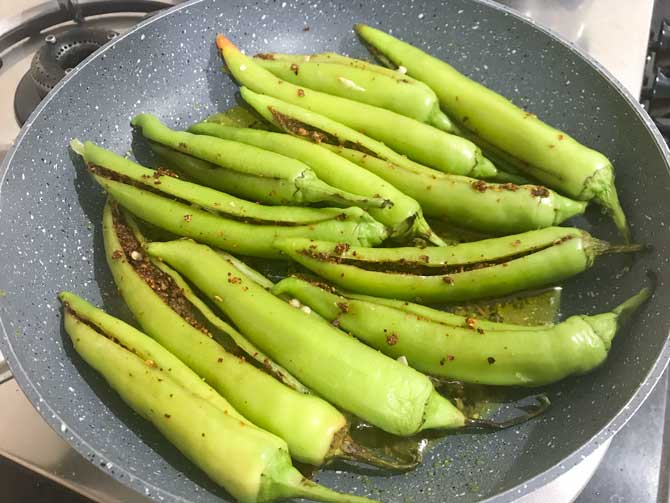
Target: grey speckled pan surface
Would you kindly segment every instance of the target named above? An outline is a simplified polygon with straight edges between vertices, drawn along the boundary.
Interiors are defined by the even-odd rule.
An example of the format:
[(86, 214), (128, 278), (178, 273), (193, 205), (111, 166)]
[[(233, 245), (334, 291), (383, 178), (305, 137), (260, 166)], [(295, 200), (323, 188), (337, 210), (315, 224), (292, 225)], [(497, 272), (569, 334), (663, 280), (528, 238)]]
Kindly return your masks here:
[[(575, 464), (623, 425), (649, 392), (668, 359), (667, 335), (670, 323), (668, 277), (670, 206), (666, 203), (670, 188), (666, 149), (644, 113), (598, 66), (547, 32), (494, 5), (463, 0), (363, 3), (270, 1), (206, 1), (180, 7), (145, 24), (109, 46), (72, 73), (31, 117), (5, 162), (8, 166), (0, 197), (0, 288), (5, 294), (0, 300), (3, 333), (0, 344), (20, 385), (52, 427), (86, 457), (122, 481), (157, 500), (205, 502), (227, 497), (148, 425), (131, 412), (74, 353), (62, 330), (57, 291), (71, 289), (118, 315), (127, 315), (117, 298), (103, 258), (99, 221), (104, 197), (88, 176), (75, 168), (66, 147), (72, 137), (92, 140), (123, 154), (131, 147), (130, 117), (141, 111), (156, 113), (171, 125), (182, 127), (235, 103), (235, 85), (220, 70), (222, 64), (212, 44), (217, 31), (227, 33), (248, 52), (275, 50), (290, 52), (334, 50), (358, 56), (367, 55), (350, 28), (357, 21), (378, 25), (442, 58), (609, 156), (617, 167), (617, 184), (636, 239), (653, 245), (654, 250), (631, 263), (623, 257), (604, 257), (595, 268), (564, 286), (564, 312), (594, 312), (608, 308), (644, 285), (646, 270), (657, 271), (659, 287), (651, 303), (616, 340), (607, 364), (590, 375), (568, 380), (547, 390), (554, 406), (540, 420), (496, 434), (461, 434), (448, 437), (430, 450), (421, 469), (403, 476), (384, 477), (337, 471), (342, 465), (320, 472), (318, 480), (334, 488), (374, 496), (386, 501), (509, 501), (543, 484)], [(610, 223), (595, 210), (577, 222), (600, 237), (615, 238)]]

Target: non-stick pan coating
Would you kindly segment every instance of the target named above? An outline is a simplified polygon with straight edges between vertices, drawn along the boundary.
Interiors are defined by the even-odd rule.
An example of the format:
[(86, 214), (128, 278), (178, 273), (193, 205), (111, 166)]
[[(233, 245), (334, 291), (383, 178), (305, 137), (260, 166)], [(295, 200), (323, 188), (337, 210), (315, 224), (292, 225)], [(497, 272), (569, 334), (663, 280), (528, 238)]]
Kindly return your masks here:
[[(669, 255), (670, 191), (666, 147), (644, 113), (601, 68), (547, 32), (499, 7), (467, 0), (359, 2), (206, 1), (180, 7), (155, 18), (105, 48), (79, 68), (34, 113), (5, 161), (8, 168), (0, 193), (0, 290), (0, 312), (4, 333), (0, 344), (20, 385), (53, 428), (92, 462), (141, 492), (161, 500), (213, 501), (226, 496), (147, 424), (130, 411), (74, 353), (61, 327), (61, 312), (55, 295), (62, 289), (72, 290), (116, 314), (126, 316), (104, 262), (100, 231), (103, 195), (88, 175), (75, 166), (66, 147), (71, 137), (92, 140), (123, 154), (131, 149), (130, 117), (139, 112), (154, 112), (172, 126), (183, 127), (234, 104), (236, 87), (221, 70), (222, 63), (213, 45), (216, 32), (224, 32), (249, 53), (261, 51), (308, 52), (333, 50), (359, 56), (367, 54), (352, 32), (354, 21), (382, 27), (440, 57), (609, 156), (617, 167), (617, 184), (636, 239), (651, 244), (655, 249), (632, 262), (623, 257), (605, 257), (591, 270), (565, 285), (564, 313), (600, 311), (609, 308), (647, 283), (646, 270), (656, 271), (659, 285), (654, 298), (632, 325), (618, 336), (606, 365), (595, 372), (549, 388), (554, 407), (540, 420), (496, 434), (456, 434), (430, 449), (423, 466), (410, 474), (389, 477), (326, 469), (317, 478), (328, 486), (393, 501), (509, 501), (542, 485), (567, 470), (621, 427), (643, 400), (659, 376), (668, 357), (667, 336), (670, 322), (667, 259)], [(594, 208), (578, 223), (602, 238), (617, 239), (609, 222)]]

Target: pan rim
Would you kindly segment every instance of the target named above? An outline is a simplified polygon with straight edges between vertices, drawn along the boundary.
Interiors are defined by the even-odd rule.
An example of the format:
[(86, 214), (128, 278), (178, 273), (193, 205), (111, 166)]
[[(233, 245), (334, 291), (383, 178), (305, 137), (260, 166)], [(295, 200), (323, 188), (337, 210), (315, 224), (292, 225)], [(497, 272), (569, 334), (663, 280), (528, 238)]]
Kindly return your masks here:
[[(629, 399), (604, 427), (585, 443), (543, 472), (502, 492), (480, 501), (488, 503), (510, 502), (531, 493), (552, 481), (576, 465), (621, 429), (645, 401), (663, 374), (670, 361), (670, 332), (656, 359), (642, 382)], [(670, 151), (657, 128), (647, 113), (632, 95), (609, 70), (591, 56), (558, 33), (508, 7), (489, 0), (470, 0), (476, 3), (504, 13), (540, 32), (566, 48), (589, 65), (613, 87), (642, 122), (664, 160), (666, 170), (670, 177)], [(43, 398), (16, 357), (1, 314), (0, 317), (0, 347), (20, 388), (30, 399), (33, 406), (40, 404), (39, 413), (54, 431), (84, 457), (88, 458), (92, 453), (98, 460), (112, 463), (109, 459), (90, 445), (73, 430), (61, 431), (62, 420)], [(189, 0), (184, 3), (169, 8), (141, 22), (88, 57), (63, 79), (57, 85), (30, 115), (0, 166), (0, 219), (2, 214), (2, 189), (14, 156), (35, 120), (66, 84), (86, 66), (120, 42), (146, 26), (173, 13), (210, 0)], [(122, 467), (114, 465), (114, 473), (102, 468), (98, 462), (94, 465), (123, 484), (147, 496), (154, 498), (159, 494), (174, 501), (189, 501), (139, 477)]]

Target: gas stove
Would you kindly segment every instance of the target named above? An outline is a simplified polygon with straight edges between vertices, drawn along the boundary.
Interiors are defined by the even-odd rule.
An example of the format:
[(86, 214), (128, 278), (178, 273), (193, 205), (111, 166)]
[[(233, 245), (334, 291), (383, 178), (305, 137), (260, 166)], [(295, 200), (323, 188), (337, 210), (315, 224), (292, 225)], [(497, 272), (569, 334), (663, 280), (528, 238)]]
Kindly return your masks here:
[[(19, 2), (0, 0), (3, 4), (3, 16), (0, 20), (0, 118), (0, 160), (11, 145), (21, 126), (38, 103), (61, 78), (89, 54), (154, 11), (180, 2), (176, 0), (26, 0)], [(635, 96), (642, 96), (644, 105), (650, 110), (663, 134), (670, 138), (670, 22), (649, 37), (654, 0), (636, 0), (634, 9), (628, 0), (499, 0), (530, 18), (555, 30), (589, 53), (612, 73)], [(569, 503), (579, 497), (580, 503), (588, 503), (606, 500), (669, 503), (667, 491), (670, 480), (660, 480), (657, 474), (668, 472), (668, 453), (657, 445), (646, 446), (639, 438), (663, 438), (667, 379), (662, 379), (651, 399), (615, 439), (610, 454), (607, 442), (579, 465), (543, 488), (521, 499), (522, 503)], [(47, 426), (21, 392), (0, 354), (0, 454), (36, 473), (33, 484), (37, 484), (38, 477), (47, 477), (95, 501), (148, 502), (145, 497), (128, 489), (85, 460)], [(616, 471), (622, 468), (621, 456), (635, 458), (638, 478), (654, 499), (645, 499), (640, 492), (622, 491), (619, 486), (631, 484)], [(31, 492), (21, 491), (25, 500), (34, 500)], [(669, 431), (660, 446), (670, 444)], [(0, 488), (3, 480), (0, 463)], [(669, 420), (664, 425), (670, 430)]]

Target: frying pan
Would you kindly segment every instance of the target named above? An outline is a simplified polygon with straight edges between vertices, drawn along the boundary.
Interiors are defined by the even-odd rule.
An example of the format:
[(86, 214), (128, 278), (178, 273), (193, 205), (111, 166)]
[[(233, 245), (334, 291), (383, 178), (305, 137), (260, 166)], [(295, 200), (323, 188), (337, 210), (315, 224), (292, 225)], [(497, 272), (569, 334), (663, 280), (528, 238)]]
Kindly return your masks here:
[[(456, 0), (444, 3), (416, 0), (412, 3), (391, 0), (381, 3), (262, 1), (257, 2), (204, 0), (180, 6), (151, 19), (90, 57), (53, 91), (30, 118), (4, 162), (6, 171), (0, 194), (0, 274), (2, 335), (0, 345), (18, 382), (45, 420), (80, 453), (127, 485), (158, 500), (206, 502), (228, 497), (113, 394), (105, 383), (76, 356), (63, 331), (56, 295), (62, 288), (75, 291), (118, 316), (129, 317), (116, 294), (103, 257), (100, 228), (103, 194), (71, 158), (66, 145), (72, 137), (92, 140), (123, 154), (131, 147), (130, 116), (143, 111), (159, 114), (170, 126), (183, 127), (234, 104), (236, 87), (224, 73), (213, 43), (217, 31), (227, 33), (250, 54), (260, 51), (307, 52), (333, 50), (364, 58), (367, 54), (351, 30), (354, 21), (380, 26), (442, 58), (610, 157), (617, 168), (617, 184), (636, 239), (654, 247), (638, 258), (604, 257), (593, 269), (564, 285), (562, 313), (604, 311), (648, 282), (646, 271), (656, 271), (657, 289), (653, 300), (616, 339), (607, 363), (593, 373), (546, 388), (554, 405), (542, 418), (496, 434), (463, 433), (448, 436), (429, 449), (423, 467), (405, 476), (387, 476), (359, 469), (338, 473), (339, 465), (319, 472), (318, 480), (335, 489), (371, 495), (387, 501), (510, 501), (539, 487), (572, 467), (618, 430), (641, 404), (663, 371), (669, 356), (670, 292), (667, 288), (670, 221), (668, 151), (646, 114), (603, 68), (556, 35), (493, 3)], [(575, 223), (604, 239), (617, 239), (608, 220), (595, 208)]]

